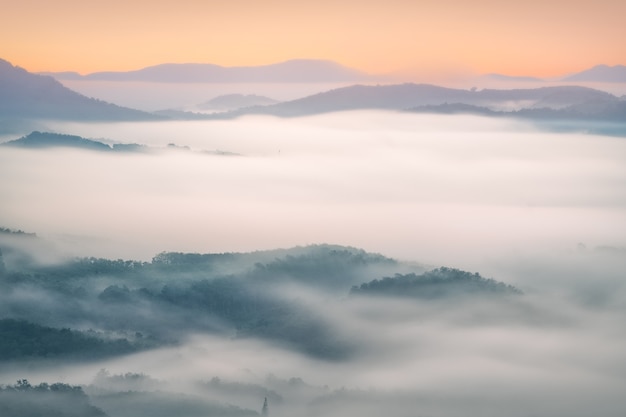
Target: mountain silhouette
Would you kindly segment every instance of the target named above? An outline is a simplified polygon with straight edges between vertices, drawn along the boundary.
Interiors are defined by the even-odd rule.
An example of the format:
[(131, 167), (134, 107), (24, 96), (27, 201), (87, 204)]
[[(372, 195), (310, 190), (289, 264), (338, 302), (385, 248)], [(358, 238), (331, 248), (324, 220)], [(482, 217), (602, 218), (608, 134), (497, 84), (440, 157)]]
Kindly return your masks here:
[(563, 81), (570, 82), (594, 82), (617, 83), (626, 83), (626, 66), (622, 65), (611, 66), (603, 65), (598, 65), (583, 71), (563, 78)]
[(481, 77), (496, 81), (503, 81), (524, 82), (543, 82), (544, 80), (540, 78), (528, 76), (511, 76), (502, 74), (493, 73), (487, 74)]
[(284, 117), (292, 117), (342, 111), (371, 109), (392, 110), (405, 110), (423, 106), (437, 106), (450, 103), (477, 106), (493, 111), (508, 111), (539, 108), (562, 109), (578, 105), (582, 110), (588, 103), (601, 103), (611, 106), (620, 102), (618, 98), (608, 93), (586, 87), (570, 86), (527, 89), (497, 90), (488, 89), (475, 91), (448, 88), (425, 84), (372, 85), (357, 85), (336, 89), (291, 101), (284, 102), (273, 105), (248, 108), (219, 115), (209, 115), (216, 118), (231, 117), (247, 114), (267, 114)]
[(114, 121), (147, 120), (157, 119), (157, 116), (137, 110), (122, 107), (96, 99), (86, 97), (67, 88), (51, 77), (31, 73), (4, 60), (0, 59), (0, 117), (13, 121), (17, 119), (53, 119), (83, 121)]
[(213, 64), (190, 63), (180, 64), (168, 63), (148, 67), (138, 70), (122, 72), (97, 72), (81, 76), (74, 72), (42, 73), (60, 79), (74, 80), (78, 79), (89, 80), (154, 82), (173, 83), (306, 83), (329, 82), (358, 82), (370, 80), (371, 76), (357, 70), (343, 66), (335, 62), (326, 60), (297, 59), (269, 65), (255, 66), (226, 67)]

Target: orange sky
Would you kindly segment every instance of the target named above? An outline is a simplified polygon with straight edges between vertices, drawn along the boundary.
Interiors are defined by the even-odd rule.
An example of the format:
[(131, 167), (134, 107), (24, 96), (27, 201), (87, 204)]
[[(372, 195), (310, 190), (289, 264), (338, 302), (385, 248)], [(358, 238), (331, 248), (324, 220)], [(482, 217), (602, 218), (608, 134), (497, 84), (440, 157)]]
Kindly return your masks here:
[(626, 1), (610, 0), (528, 0), (511, 2), (490, 0), (318, 0), (305, 2), (278, 0), (135, 0), (6, 0), (2, 6), (0, 30), (0, 57), (31, 71), (77, 71), (83, 73), (107, 70), (130, 70), (167, 62), (204, 62), (228, 66), (268, 64), (295, 58), (330, 59), (371, 73), (434, 74), (450, 75), (460, 71), (548, 77), (579, 71), (600, 63), (611, 65), (626, 64)]

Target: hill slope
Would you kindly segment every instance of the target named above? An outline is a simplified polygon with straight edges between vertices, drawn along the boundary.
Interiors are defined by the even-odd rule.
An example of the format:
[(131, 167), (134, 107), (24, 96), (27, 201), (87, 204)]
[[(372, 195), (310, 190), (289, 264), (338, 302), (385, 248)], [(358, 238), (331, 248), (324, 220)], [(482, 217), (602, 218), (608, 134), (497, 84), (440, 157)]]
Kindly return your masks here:
[(622, 65), (611, 66), (603, 65), (597, 65), (597, 66), (563, 78), (563, 81), (572, 82), (595, 82), (618, 83), (626, 83), (626, 66)]
[(609, 104), (618, 103), (619, 99), (611, 94), (589, 88), (573, 86), (555, 87), (546, 87), (531, 89), (494, 90), (488, 89), (477, 91), (447, 88), (424, 84), (401, 84), (399, 85), (379, 85), (375, 86), (357, 85), (333, 90), (295, 100), (268, 106), (248, 108), (214, 117), (233, 117), (245, 114), (267, 114), (285, 117), (301, 116), (341, 111), (367, 109), (404, 110), (422, 106), (437, 106), (452, 103), (484, 107), (493, 111), (508, 111), (539, 108), (564, 109), (573, 106), (585, 107), (587, 103), (598, 103)]
[(75, 73), (44, 73), (59, 79), (74, 79), (117, 81), (131, 81), (177, 83), (294, 83), (327, 82), (354, 82), (363, 81), (371, 77), (359, 71), (341, 65), (333, 61), (319, 60), (297, 59), (275, 64), (258, 66), (224, 67), (219, 65), (194, 63), (178, 64), (168, 63), (144, 68), (139, 70), (123, 72), (98, 72), (81, 76)]
[(4, 60), (0, 59), (0, 117), (8, 120), (19, 119), (52, 119), (86, 121), (118, 121), (141, 120), (153, 120), (159, 118), (154, 115), (136, 110), (122, 107), (84, 96), (67, 88), (51, 77), (33, 74)]
[(20, 138), (6, 142), (0, 144), (2, 146), (14, 147), (31, 149), (54, 148), (62, 147), (67, 148), (73, 148), (97, 151), (136, 152), (144, 152), (149, 150), (150, 148), (146, 146), (133, 143), (127, 144), (115, 144), (111, 145), (98, 141), (84, 138), (79, 136), (46, 132), (33, 131), (29, 134)]
[(113, 149), (110, 146), (101, 142), (83, 138), (79, 136), (51, 133), (34, 131), (28, 135), (15, 140), (10, 141), (0, 144), (0, 146), (7, 146), (25, 148), (40, 148), (63, 147), (68, 147), (85, 149), (103, 151), (109, 151)]
[(394, 277), (386, 277), (356, 286), (351, 289), (351, 295), (358, 295), (407, 297), (419, 299), (435, 299), (452, 296), (487, 295), (518, 295), (522, 292), (512, 286), (490, 279), (486, 279), (476, 273), (472, 274), (468, 272), (443, 267), (418, 275), (414, 273), (402, 275), (397, 273)]
[[(55, 329), (64, 328), (76, 329), (86, 322), (95, 330), (126, 336), (114, 340), (114, 344), (98, 345), (103, 354), (129, 351), (176, 343), (191, 334), (208, 334), (260, 339), (321, 359), (338, 360), (348, 358), (364, 348), (343, 333), (340, 326), (315, 300), (337, 298), (337, 309), (347, 308), (341, 300), (353, 286), (375, 287), (377, 277), (408, 273), (407, 278), (424, 270), (420, 267), (402, 263), (386, 257), (354, 248), (331, 245), (315, 245), (291, 249), (245, 253), (201, 254), (177, 253), (161, 253), (150, 262), (142, 262), (88, 258), (70, 260), (63, 264), (48, 266), (29, 265), (16, 272), (9, 266), (0, 275), (0, 303), (10, 321), (5, 323), (11, 332), (17, 332), (14, 328), (36, 330), (42, 341), (59, 339)], [(457, 293), (504, 293), (514, 290), (505, 285), (457, 270), (440, 269), (422, 276), (430, 278), (434, 276), (446, 285), (438, 285), (438, 296), (451, 295), (452, 288)], [(23, 292), (44, 293), (49, 301), (43, 306), (12, 296)], [(97, 344), (90, 339), (83, 343), (83, 338), (77, 332), (73, 339), (67, 337), (63, 340), (70, 344)], [(42, 349), (53, 349), (42, 345)]]

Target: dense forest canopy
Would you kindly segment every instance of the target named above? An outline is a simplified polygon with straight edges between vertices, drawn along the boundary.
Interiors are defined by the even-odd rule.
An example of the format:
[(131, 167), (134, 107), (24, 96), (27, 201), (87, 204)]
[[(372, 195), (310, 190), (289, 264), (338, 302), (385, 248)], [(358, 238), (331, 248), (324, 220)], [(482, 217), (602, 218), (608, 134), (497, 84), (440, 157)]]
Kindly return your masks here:
[[(314, 245), (285, 250), (245, 253), (227, 253), (207, 254), (166, 252), (158, 254), (149, 262), (92, 258), (80, 258), (53, 265), (8, 266), (1, 275), (2, 301), (0, 309), (0, 361), (37, 357), (93, 358), (119, 355), (181, 342), (187, 335), (196, 333), (229, 334), (242, 338), (260, 338), (292, 348), (314, 357), (337, 360), (356, 354), (363, 348), (342, 333), (330, 317), (321, 314), (295, 289), (300, 288), (339, 299), (350, 294), (413, 295), (417, 298), (434, 299), (453, 292), (469, 296), (476, 294), (493, 296), (516, 292), (512, 287), (457, 270), (442, 268), (417, 276), (419, 267), (353, 248), (329, 245)], [(396, 278), (379, 278), (395, 272)], [(32, 297), (42, 301), (33, 305)]]
[[(554, 332), (566, 332), (566, 343), (577, 339), (579, 311), (553, 298), (554, 307), (535, 295), (498, 280), (451, 267), (433, 268), (397, 260), (355, 248), (328, 244), (243, 253), (205, 253), (161, 252), (148, 261), (96, 258), (58, 258), (53, 262), (39, 262), (27, 249), (46, 250), (38, 235), (3, 228), (0, 257), (0, 375), (0, 415), (9, 417), (52, 416), (146, 417), (257, 416), (263, 413), (266, 398), (268, 415), (283, 417), (294, 415), (326, 416), (391, 414), (406, 415), (406, 410), (424, 410), (423, 415), (453, 415), (485, 391), (479, 390), (468, 398), (450, 390), (453, 402), (436, 396), (449, 391), (448, 385), (429, 391), (430, 384), (439, 384), (432, 371), (467, 374), (453, 358), (461, 356), (481, 367), (480, 371), (501, 374), (502, 358), (509, 355), (525, 364), (531, 340), (548, 340)], [(518, 394), (514, 390), (502, 399), (489, 393), (494, 409), (504, 412)], [(64, 371), (81, 374), (80, 385), (63, 379)], [(474, 362), (479, 348), (490, 353)], [(596, 303), (591, 318), (601, 310)]]

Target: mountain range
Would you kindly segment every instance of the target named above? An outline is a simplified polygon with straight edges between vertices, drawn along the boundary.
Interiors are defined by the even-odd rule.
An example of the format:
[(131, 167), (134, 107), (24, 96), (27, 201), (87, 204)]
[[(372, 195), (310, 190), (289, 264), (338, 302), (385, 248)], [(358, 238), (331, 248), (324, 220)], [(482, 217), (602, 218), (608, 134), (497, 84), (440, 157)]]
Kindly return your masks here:
[(598, 65), (591, 68), (568, 76), (562, 79), (563, 81), (570, 82), (594, 82), (617, 83), (626, 83), (626, 66), (622, 65), (611, 66), (603, 65)]
[[(373, 76), (330, 60), (297, 59), (269, 65), (228, 67), (213, 64), (195, 63), (186, 63), (180, 64), (168, 63), (151, 66), (142, 69), (129, 71), (110, 71), (96, 72), (83, 75), (73, 71), (59, 72), (42, 72), (41, 75), (48, 75), (60, 80), (125, 81), (172, 83), (282, 83), (359, 82), (390, 81), (389, 77)], [(598, 65), (585, 70), (558, 78), (552, 81), (575, 82), (626, 83), (626, 65)], [(547, 82), (546, 79), (528, 76), (515, 76), (493, 73), (482, 76), (482, 78), (498, 81), (527, 82)]]
[(459, 105), (474, 106), (470, 109), (482, 108), (482, 113), (496, 112), (512, 115), (523, 115), (519, 111), (529, 111), (523, 114), (531, 117), (542, 109), (550, 109), (553, 116), (572, 115), (582, 119), (626, 121), (626, 102), (611, 94), (586, 87), (570, 86), (545, 87), (530, 89), (497, 90), (487, 89), (479, 91), (448, 88), (425, 84), (372, 85), (357, 85), (336, 89), (295, 100), (279, 103), (274, 105), (252, 107), (215, 115), (206, 115), (206, 118), (224, 118), (235, 117), (247, 114), (266, 114), (283, 117), (293, 117), (341, 111), (371, 109), (394, 110), (398, 111), (420, 109), (429, 106)]
[[(626, 83), (626, 66), (622, 65), (609, 66), (607, 65), (596, 65), (594, 67), (575, 73), (557, 78), (550, 81), (571, 82), (612, 83)], [(493, 74), (487, 74), (481, 77), (487, 80), (509, 82), (533, 82), (540, 83), (549, 82), (549, 80), (535, 77), (523, 76), (513, 76), (495, 73)]]
[(137, 110), (122, 107), (96, 99), (86, 97), (67, 88), (50, 76), (45, 76), (31, 73), (8, 62), (0, 59), (0, 120), (5, 119), (14, 124), (17, 120), (50, 119), (85, 121), (119, 121), (142, 120), (156, 120), (158, 116)]
[[(294, 100), (274, 103), (273, 99), (252, 95), (225, 95), (203, 104), (208, 107), (239, 108), (215, 114), (203, 114), (171, 110), (157, 113), (149, 113), (122, 107), (84, 96), (69, 89), (50, 77), (30, 73), (5, 61), (0, 61), (0, 117), (3, 121), (3, 129), (19, 120), (36, 120), (115, 121), (181, 119), (226, 119), (251, 114), (263, 114), (285, 117), (303, 116), (340, 111), (371, 109), (444, 113), (477, 113), (489, 116), (507, 116), (546, 120), (608, 121), (622, 123), (626, 120), (626, 101), (606, 92), (582, 86), (556, 86), (536, 88), (500, 90), (491, 89), (475, 90), (455, 89), (426, 84), (364, 85), (360, 84), (334, 89)], [(296, 68), (304, 63), (300, 61), (289, 61), (289, 65), (280, 68)], [(334, 67), (325, 61), (321, 67)], [(21, 128), (20, 132), (38, 130)]]
[(370, 76), (357, 70), (343, 66), (333, 61), (323, 60), (297, 59), (269, 65), (253, 66), (226, 67), (213, 64), (190, 63), (180, 64), (168, 63), (148, 67), (138, 70), (122, 72), (98, 72), (82, 75), (75, 72), (48, 72), (42, 74), (52, 76), (61, 80), (136, 81), (143, 82), (182, 83), (291, 83), (344, 82), (362, 82), (374, 79)]

